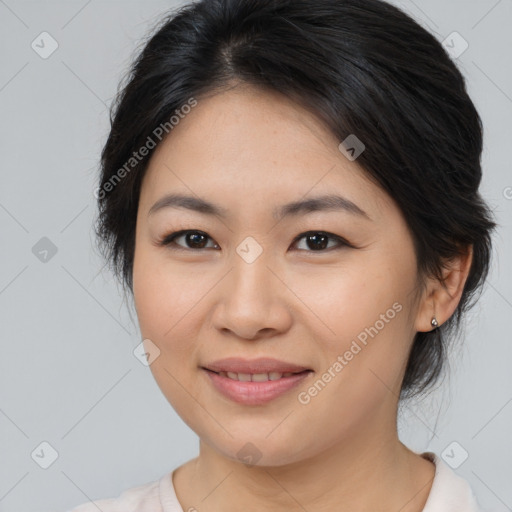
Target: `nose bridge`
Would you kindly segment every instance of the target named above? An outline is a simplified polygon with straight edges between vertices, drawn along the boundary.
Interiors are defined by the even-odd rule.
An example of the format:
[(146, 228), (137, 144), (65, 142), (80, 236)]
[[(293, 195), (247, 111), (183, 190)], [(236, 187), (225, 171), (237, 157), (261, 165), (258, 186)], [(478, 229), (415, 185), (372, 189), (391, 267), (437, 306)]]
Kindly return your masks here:
[(252, 236), (247, 236), (243, 241), (239, 243), (232, 256), (232, 292), (245, 297), (245, 299), (253, 299), (255, 298), (264, 299), (266, 294), (273, 288), (272, 279), (275, 279), (268, 267), (270, 262), (269, 257), (270, 251), (266, 249)]
[(284, 303), (283, 291), (278, 288), (283, 286), (270, 269), (273, 265), (271, 259), (271, 250), (266, 250), (253, 237), (247, 237), (238, 245), (230, 256), (230, 271), (217, 299), (217, 305), (214, 315), (214, 322), (217, 328), (221, 330), (227, 329), (238, 336), (248, 339), (254, 339), (264, 332), (268, 333), (286, 330), (290, 325), (291, 320), (288, 308)]

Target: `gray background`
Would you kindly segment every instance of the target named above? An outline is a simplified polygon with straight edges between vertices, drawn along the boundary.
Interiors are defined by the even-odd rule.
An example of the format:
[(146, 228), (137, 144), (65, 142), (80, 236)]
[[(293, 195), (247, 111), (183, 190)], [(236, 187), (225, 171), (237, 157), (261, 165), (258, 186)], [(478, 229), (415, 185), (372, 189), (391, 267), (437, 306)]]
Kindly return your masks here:
[[(45, 2), (0, 0), (0, 132), (1, 166), (0, 209), (0, 319), (2, 354), (0, 361), (0, 512), (63, 511), (91, 499), (116, 496), (126, 488), (154, 480), (196, 455), (198, 440), (165, 400), (147, 368), (131, 353), (141, 340), (134, 315), (94, 247), (92, 226), (95, 214), (94, 191), (99, 153), (108, 131), (108, 108), (120, 80), (144, 35), (175, 1), (65, 1)], [(483, 194), (495, 212), (500, 226), (495, 241), (493, 268), (481, 299), (468, 318), (464, 345), (452, 354), (450, 378), (425, 402), (404, 409), (400, 422), (400, 439), (414, 450), (461, 455), (464, 448), (470, 456), (455, 471), (468, 480), (484, 508), (495, 511), (512, 510), (512, 382), (510, 366), (512, 350), (508, 320), (512, 315), (512, 277), (509, 262), (512, 254), (512, 174), (510, 168), (512, 89), (510, 50), (512, 46), (512, 1), (404, 0), (396, 3), (442, 40), (456, 30), (470, 45), (456, 60), (467, 78), (469, 91), (484, 121), (485, 137)], [(45, 30), (58, 42), (58, 49), (44, 60), (30, 45)], [(39, 466), (50, 461), (51, 451), (43, 442), (49, 443), (59, 456), (46, 470)], [(54, 254), (37, 253), (49, 244), (47, 237), (58, 251)]]

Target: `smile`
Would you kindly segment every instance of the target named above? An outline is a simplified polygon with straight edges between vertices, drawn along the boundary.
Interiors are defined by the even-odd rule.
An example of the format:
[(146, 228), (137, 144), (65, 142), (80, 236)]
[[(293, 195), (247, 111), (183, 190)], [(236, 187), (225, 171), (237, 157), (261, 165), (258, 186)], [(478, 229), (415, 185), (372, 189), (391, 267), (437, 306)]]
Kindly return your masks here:
[(209, 369), (203, 368), (215, 390), (229, 399), (237, 403), (247, 405), (262, 405), (283, 395), (297, 386), (313, 372), (310, 370), (305, 370), (298, 372), (280, 372), (258, 373), (215, 372)]

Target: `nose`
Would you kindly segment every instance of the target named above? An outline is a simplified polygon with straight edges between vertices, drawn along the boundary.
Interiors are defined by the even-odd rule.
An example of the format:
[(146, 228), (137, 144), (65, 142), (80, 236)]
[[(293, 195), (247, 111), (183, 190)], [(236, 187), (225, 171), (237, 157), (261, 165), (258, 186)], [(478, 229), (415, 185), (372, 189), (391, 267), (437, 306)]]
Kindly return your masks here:
[(216, 287), (215, 310), (212, 318), (213, 324), (218, 330), (231, 333), (235, 337), (253, 340), (270, 337), (285, 332), (290, 328), (292, 320), (290, 302), (294, 296), (282, 281), (286, 281), (272, 266), (263, 255), (250, 264), (237, 254), (233, 258), (232, 269), (223, 280), (220, 286)]

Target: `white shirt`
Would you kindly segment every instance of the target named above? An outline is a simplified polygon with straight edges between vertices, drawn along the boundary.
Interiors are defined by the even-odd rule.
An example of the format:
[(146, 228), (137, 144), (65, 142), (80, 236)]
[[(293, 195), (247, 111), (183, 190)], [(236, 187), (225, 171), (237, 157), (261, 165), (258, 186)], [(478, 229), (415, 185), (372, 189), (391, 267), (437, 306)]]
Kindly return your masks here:
[[(88, 502), (74, 508), (70, 512), (117, 512), (184, 512), (177, 498), (172, 479), (174, 470), (158, 480), (125, 490), (116, 498), (97, 500), (93, 503)], [(432, 452), (418, 453), (433, 462), (436, 466), (435, 474), (430, 493), (422, 512), (482, 512), (468, 482), (457, 474), (440, 458)]]

